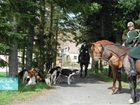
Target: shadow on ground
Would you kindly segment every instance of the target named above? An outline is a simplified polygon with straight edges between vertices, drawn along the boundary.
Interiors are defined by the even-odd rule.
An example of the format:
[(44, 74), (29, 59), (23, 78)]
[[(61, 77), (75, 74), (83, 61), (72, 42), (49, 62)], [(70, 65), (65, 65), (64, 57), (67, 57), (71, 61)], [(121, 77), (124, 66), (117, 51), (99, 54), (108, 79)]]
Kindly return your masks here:
[(99, 84), (103, 81), (101, 81), (90, 76), (84, 77), (80, 77), (80, 75), (76, 75), (72, 77), (74, 77), (74, 79), (69, 86), (67, 83), (67, 77), (63, 78), (63, 81), (61, 78), (61, 82), (60, 80), (58, 84), (57, 82), (57, 86), (68, 87), (81, 87), (80, 83), (81, 84), (89, 84), (87, 83), (96, 84), (94, 83)]

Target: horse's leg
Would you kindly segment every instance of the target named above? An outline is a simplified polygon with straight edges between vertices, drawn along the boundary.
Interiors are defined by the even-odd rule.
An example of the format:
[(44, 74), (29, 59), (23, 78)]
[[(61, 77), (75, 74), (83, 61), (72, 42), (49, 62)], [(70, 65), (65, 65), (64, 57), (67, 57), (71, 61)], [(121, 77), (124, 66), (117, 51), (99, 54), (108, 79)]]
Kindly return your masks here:
[(112, 78), (111, 74), (112, 76), (112, 73), (111, 66), (109, 66), (108, 77), (111, 77)]
[(137, 100), (137, 96), (136, 87), (136, 83), (137, 79), (136, 81), (137, 76), (131, 76), (130, 78), (129, 76), (129, 81), (130, 87), (131, 97), (129, 101), (130, 104), (135, 103)]
[(80, 63), (80, 77), (82, 77), (83, 68), (83, 64)]
[(118, 92), (120, 92), (122, 88), (121, 81), (121, 70), (118, 70), (117, 74), (117, 78), (119, 83)]
[(85, 68), (85, 78), (87, 75), (88, 65), (86, 63)]
[(52, 86), (53, 82), (53, 74), (51, 74), (50, 77), (50, 83)]
[(117, 77), (116, 73), (117, 75), (117, 71), (113, 66), (112, 68), (113, 80), (112, 93), (110, 94), (115, 94), (116, 92), (116, 84)]

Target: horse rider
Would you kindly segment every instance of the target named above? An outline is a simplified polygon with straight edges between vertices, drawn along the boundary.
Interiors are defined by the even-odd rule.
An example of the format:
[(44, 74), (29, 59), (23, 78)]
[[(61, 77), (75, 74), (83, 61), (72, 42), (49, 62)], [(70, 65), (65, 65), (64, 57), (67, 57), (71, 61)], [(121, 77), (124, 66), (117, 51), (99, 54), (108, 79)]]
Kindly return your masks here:
[(138, 32), (136, 31), (135, 26), (133, 22), (128, 22), (127, 26), (129, 31), (127, 34), (127, 39), (125, 43), (125, 45), (130, 47), (130, 49), (128, 53), (128, 57), (130, 64), (131, 69), (129, 75), (130, 76), (136, 76), (137, 72), (136, 71), (135, 63), (137, 59), (140, 59), (140, 36)]
[(81, 46), (80, 50), (79, 50), (78, 63), (80, 62), (80, 57), (82, 52), (90, 53), (89, 52), (89, 48), (88, 44), (86, 40), (83, 40), (83, 44)]

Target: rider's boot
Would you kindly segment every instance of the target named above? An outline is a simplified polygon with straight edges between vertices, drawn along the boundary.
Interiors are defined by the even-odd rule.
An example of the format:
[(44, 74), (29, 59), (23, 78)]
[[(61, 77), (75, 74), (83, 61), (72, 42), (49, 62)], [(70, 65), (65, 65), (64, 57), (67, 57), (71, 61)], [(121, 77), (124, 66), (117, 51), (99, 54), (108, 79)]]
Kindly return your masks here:
[(130, 71), (129, 76), (136, 76), (137, 75), (136, 71), (135, 62), (133, 58), (129, 58), (130, 66)]
[(76, 63), (80, 63), (80, 54), (78, 57), (78, 62)]

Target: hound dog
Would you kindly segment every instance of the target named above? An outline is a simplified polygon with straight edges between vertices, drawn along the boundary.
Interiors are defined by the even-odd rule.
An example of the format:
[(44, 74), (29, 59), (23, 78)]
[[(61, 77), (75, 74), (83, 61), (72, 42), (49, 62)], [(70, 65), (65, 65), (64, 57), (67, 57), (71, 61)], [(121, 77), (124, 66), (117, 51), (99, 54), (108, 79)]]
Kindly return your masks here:
[(49, 74), (47, 78), (46, 80), (45, 78), (46, 83), (50, 85), (56, 84), (56, 82), (59, 76), (61, 69), (61, 67), (57, 66), (56, 67), (49, 69), (48, 74)]
[(33, 68), (29, 70), (25, 69), (18, 73), (19, 78), (23, 81), (24, 84), (28, 85), (32, 85), (37, 83), (38, 82), (45, 82), (45, 80), (43, 76), (40, 72), (39, 69), (35, 68)]
[(74, 75), (79, 73), (79, 70), (75, 69), (74, 70), (70, 69), (61, 69), (60, 74), (61, 75), (67, 77), (67, 84), (70, 85), (72, 81), (72, 77), (74, 79), (73, 77)]
[(18, 73), (18, 74), (19, 79), (24, 83), (22, 84), (27, 84), (29, 80), (28, 77), (28, 70), (26, 69), (23, 70)]
[(75, 69), (74, 70), (70, 69), (62, 69), (62, 68), (58, 66), (56, 67), (55, 67), (49, 70), (48, 73), (50, 74), (46, 80), (47, 84), (53, 85), (51, 84), (56, 84), (57, 80), (60, 82), (60, 80), (63, 81), (59, 78), (61, 78), (61, 76), (63, 76), (67, 77), (67, 84), (71, 85), (69, 84), (71, 84), (73, 75), (77, 74), (78, 72), (79, 74), (79, 70)]

